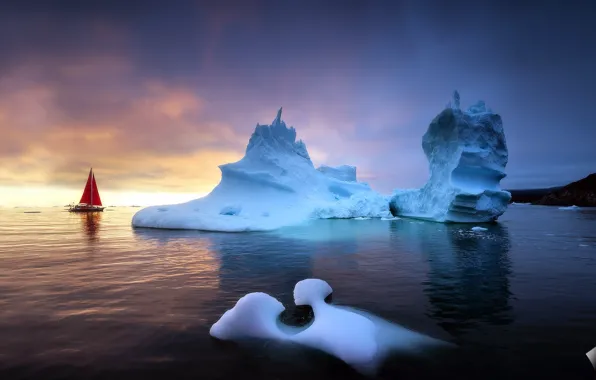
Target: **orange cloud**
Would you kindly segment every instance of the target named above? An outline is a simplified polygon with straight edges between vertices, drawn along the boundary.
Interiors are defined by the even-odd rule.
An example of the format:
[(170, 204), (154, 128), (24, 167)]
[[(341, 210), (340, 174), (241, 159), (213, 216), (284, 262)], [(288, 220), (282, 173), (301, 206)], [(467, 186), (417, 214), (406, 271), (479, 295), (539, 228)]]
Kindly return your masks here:
[[(85, 61), (60, 67), (57, 81), (40, 75), (39, 68), (31, 67), (15, 71), (0, 79), (0, 185), (9, 186), (45, 185), (78, 187), (88, 168), (93, 165), (105, 189), (162, 190), (182, 192), (207, 192), (219, 182), (220, 174), (217, 165), (239, 159), (242, 155), (247, 136), (238, 136), (230, 125), (206, 118), (203, 114), (205, 102), (187, 88), (154, 81), (136, 81), (125, 78), (130, 74), (130, 65), (118, 60), (101, 60), (93, 62)], [(78, 106), (89, 111), (82, 113)]]

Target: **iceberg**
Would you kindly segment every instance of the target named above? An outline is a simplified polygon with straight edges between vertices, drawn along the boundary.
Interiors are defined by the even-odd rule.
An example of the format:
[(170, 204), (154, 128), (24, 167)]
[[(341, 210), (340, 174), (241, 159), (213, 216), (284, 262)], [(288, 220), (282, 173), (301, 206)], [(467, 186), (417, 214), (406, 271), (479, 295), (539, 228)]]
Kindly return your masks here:
[(460, 109), (460, 96), (455, 90), (452, 102), (432, 120), (422, 140), (422, 148), (429, 162), (430, 179), (421, 189), (394, 190), (390, 205), (393, 216), (403, 216), (441, 222), (460, 222), (467, 223), (492, 222), (505, 212), (511, 197), (510, 192), (500, 189), (500, 180), (506, 176), (505, 169), (508, 159), (508, 151), (501, 116), (491, 111), (482, 100), (465, 111)]
[(132, 225), (138, 227), (235, 232), (272, 230), (285, 226), (298, 224), (312, 218), (390, 217), (389, 200), (372, 190), (368, 184), (356, 182), (356, 167), (345, 165), (337, 167), (321, 166), (318, 170), (314, 167), (304, 142), (296, 139), (296, 130), (281, 119), (282, 111), (281, 107), (271, 125), (257, 125), (249, 140), (244, 157), (237, 162), (220, 165), (221, 181), (207, 196), (181, 204), (154, 206), (142, 209), (133, 216)]
[(578, 210), (581, 208), (575, 205), (571, 205), (573, 206), (559, 207), (560, 210)]
[(279, 316), (284, 309), (280, 302), (265, 293), (250, 293), (239, 299), (233, 308), (225, 312), (222, 316), (210, 329), (210, 335), (220, 340), (239, 340), (250, 338), (271, 339), (296, 343), (323, 351), (340, 359), (363, 372), (374, 372), (387, 356), (392, 352), (402, 352), (412, 354), (420, 354), (431, 348), (453, 347), (452, 344), (421, 334), (385, 320), (365, 311), (330, 304), (325, 301), (328, 296), (332, 294), (332, 289), (327, 282), (319, 279), (305, 279), (296, 284), (294, 290), (294, 301), (297, 306), (309, 306), (313, 309), (314, 320), (304, 327), (290, 329), (279, 321)]
[(356, 182), (356, 167), (348, 165), (343, 165), (335, 167), (331, 167), (326, 165), (321, 165), (317, 170), (326, 175), (333, 178), (343, 181), (352, 182)]

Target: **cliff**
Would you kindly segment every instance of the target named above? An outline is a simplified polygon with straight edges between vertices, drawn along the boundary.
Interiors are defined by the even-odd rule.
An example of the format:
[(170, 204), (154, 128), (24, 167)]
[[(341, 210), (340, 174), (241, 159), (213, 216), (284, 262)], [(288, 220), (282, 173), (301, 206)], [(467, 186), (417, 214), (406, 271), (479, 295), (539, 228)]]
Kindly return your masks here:
[(596, 207), (596, 172), (578, 181), (569, 184), (559, 189), (553, 191), (544, 196), (532, 204), (542, 205), (565, 206), (569, 206), (574, 205), (582, 207)]

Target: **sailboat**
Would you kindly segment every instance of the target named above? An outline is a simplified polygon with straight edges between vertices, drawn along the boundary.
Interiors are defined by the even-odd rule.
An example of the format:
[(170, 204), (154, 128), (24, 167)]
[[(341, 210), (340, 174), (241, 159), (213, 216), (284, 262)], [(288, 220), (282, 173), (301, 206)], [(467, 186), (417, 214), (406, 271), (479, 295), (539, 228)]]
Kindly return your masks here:
[(69, 211), (72, 212), (100, 212), (104, 210), (98, 190), (94, 174), (91, 167), (89, 174), (87, 182), (85, 186), (83, 194), (78, 204), (76, 205), (70, 206)]

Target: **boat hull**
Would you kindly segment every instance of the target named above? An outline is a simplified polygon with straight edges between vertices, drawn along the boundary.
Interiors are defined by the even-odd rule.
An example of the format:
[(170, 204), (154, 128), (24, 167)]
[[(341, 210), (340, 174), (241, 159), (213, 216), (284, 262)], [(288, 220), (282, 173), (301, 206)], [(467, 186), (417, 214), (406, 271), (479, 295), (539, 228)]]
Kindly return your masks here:
[(70, 207), (68, 211), (71, 212), (101, 212), (103, 211), (105, 207), (97, 206), (72, 206), (74, 207)]

